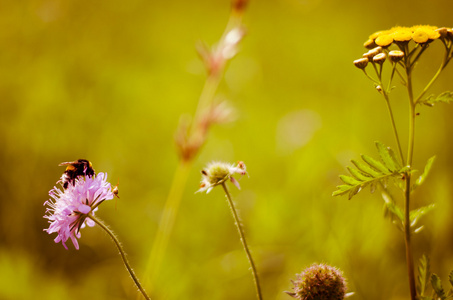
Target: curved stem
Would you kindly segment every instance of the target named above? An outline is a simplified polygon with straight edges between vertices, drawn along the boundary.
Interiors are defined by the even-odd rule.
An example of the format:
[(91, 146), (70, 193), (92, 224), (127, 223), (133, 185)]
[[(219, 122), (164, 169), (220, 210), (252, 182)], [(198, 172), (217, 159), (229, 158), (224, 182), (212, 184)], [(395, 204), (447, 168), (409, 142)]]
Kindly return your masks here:
[(90, 213), (89, 212), (88, 217), (92, 220), (104, 230), (111, 237), (118, 249), (120, 253), (125, 266), (133, 280), (135, 284), (140, 291), (144, 297), (145, 299), (150, 300), (151, 298), (147, 295), (145, 291), (140, 284), (139, 280), (138, 279), (130, 265), (127, 259), (126, 254), (123, 249), (120, 242), (119, 241), (115, 235), (101, 220), (95, 217)]
[(261, 300), (263, 299), (260, 287), (259, 280), (254, 262), (249, 249), (247, 245), (246, 239), (240, 222), (238, 215), (233, 202), (227, 188), (224, 181), (223, 181), (222, 186), (225, 192), (230, 208), (232, 212), (239, 235), (240, 235), (240, 239), (242, 243), (247, 256), (247, 258), (251, 267), (252, 273), (254, 280), (255, 285), (258, 299)]

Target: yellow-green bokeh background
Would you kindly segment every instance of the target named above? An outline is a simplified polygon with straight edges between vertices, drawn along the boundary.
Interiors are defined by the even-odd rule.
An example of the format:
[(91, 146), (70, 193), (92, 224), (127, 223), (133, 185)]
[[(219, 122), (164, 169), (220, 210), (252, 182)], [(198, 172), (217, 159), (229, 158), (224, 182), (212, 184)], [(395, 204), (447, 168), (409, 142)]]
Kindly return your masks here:
[[(235, 106), (238, 116), (235, 123), (213, 128), (206, 144), (194, 164), (152, 299), (254, 299), (254, 289), (246, 260), (222, 191), (217, 189), (207, 195), (195, 194), (200, 180), (199, 170), (211, 160), (245, 161), (251, 177), (241, 179), (242, 191), (232, 189), (261, 277), (265, 299), (290, 299), (283, 291), (291, 289), (290, 279), (313, 262), (327, 262), (343, 270), (356, 299), (409, 299), (402, 234), (383, 216), (382, 199), (365, 191), (350, 201), (330, 196), (351, 158), (357, 159), (361, 153), (375, 155), (374, 140), (395, 146), (384, 102), (368, 80), (351, 63), (363, 53), (362, 44), (372, 32), (398, 25), (430, 24), (440, 26), (453, 26), (450, 1), (396, 1), (259, 0), (251, 2), (244, 20), (248, 33), (236, 58), (230, 63), (218, 93)], [(119, 236), (138, 275), (142, 277), (159, 219), (177, 163), (173, 137), (181, 114), (193, 114), (206, 75), (194, 49), (197, 40), (216, 43), (228, 19), (229, 0), (177, 1), (134, 0), (128, 1), (25, 0), (0, 2), (0, 299), (135, 299), (135, 289), (111, 240), (97, 227), (83, 230), (79, 250), (66, 250), (45, 232), (44, 202), (63, 169), (57, 165), (64, 161), (86, 158), (93, 162), (96, 171), (107, 172), (112, 183), (120, 182), (120, 200), (104, 203), (98, 213)], [(433, 108), (421, 108), (417, 123), (415, 167), (420, 169), (431, 155), (438, 154), (431, 176), (415, 195), (413, 207), (437, 202), (437, 209), (424, 219), (425, 231), (413, 237), (416, 260), (424, 253), (432, 256), (432, 269), (446, 281), (449, 270), (453, 269), (452, 212), (452, 106), (440, 105)], [(434, 45), (417, 70), (416, 84), (426, 82), (440, 58), (442, 47)], [(399, 85), (393, 100), (403, 141), (407, 140), (407, 100)], [(453, 73), (450, 65), (432, 89), (436, 93), (453, 89)]]

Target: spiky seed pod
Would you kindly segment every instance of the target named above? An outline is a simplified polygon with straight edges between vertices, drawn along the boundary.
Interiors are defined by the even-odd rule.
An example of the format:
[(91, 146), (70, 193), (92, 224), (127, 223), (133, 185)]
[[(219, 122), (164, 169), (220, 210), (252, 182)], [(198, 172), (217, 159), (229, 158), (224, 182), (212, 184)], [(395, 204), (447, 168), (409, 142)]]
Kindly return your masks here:
[(296, 280), (293, 281), (294, 287), (294, 292), (286, 292), (291, 296), (300, 300), (343, 300), (345, 297), (347, 288), (345, 280), (341, 271), (334, 267), (324, 264), (314, 264), (307, 268), (300, 274), (298, 274)]

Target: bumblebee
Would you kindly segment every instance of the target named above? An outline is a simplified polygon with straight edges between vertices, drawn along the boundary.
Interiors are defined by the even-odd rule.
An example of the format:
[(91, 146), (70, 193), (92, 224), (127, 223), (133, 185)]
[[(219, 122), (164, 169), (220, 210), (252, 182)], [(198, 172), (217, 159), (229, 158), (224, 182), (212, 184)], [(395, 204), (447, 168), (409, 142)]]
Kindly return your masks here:
[(95, 172), (92, 166), (91, 162), (85, 159), (79, 159), (72, 162), (64, 162), (58, 165), (61, 166), (67, 166), (65, 171), (61, 177), (60, 181), (62, 184), (64, 189), (67, 189), (70, 183), (74, 185), (76, 179), (80, 176), (87, 176), (91, 177), (95, 175)]

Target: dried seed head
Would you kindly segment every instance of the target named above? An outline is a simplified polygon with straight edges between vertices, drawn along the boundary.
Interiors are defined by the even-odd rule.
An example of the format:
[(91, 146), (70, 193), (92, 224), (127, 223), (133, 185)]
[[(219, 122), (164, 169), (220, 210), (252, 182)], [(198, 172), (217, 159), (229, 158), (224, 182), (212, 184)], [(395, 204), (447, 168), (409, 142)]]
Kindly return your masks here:
[(293, 281), (294, 287), (294, 292), (286, 292), (291, 296), (300, 300), (315, 300), (319, 299), (328, 300), (340, 300), (345, 299), (347, 287), (346, 282), (341, 271), (334, 267), (324, 264), (314, 264), (306, 269), (300, 274), (295, 275), (298, 277)]
[(363, 58), (358, 59), (353, 61), (355, 62), (353, 62), (356, 67), (360, 69), (364, 69), (367, 65), (369, 61), (368, 58), (365, 57)]
[(389, 52), (389, 57), (390, 61), (394, 63), (398, 62), (404, 58), (404, 52), (399, 50), (393, 50)]
[(380, 53), (376, 55), (373, 58), (373, 62), (380, 64), (382, 64), (386, 59), (386, 54), (384, 53)]

